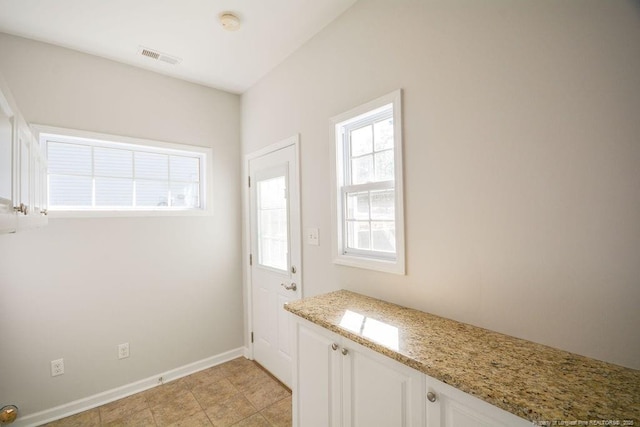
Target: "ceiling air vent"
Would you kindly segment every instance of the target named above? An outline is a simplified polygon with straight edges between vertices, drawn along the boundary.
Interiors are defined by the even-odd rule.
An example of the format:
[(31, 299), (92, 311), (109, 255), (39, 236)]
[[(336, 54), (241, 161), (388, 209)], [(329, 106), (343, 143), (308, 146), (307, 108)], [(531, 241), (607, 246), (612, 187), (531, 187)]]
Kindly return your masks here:
[(181, 59), (177, 57), (171, 55), (165, 54), (155, 50), (140, 46), (139, 49), (139, 54), (146, 57), (164, 62), (172, 65), (176, 65), (180, 63)]

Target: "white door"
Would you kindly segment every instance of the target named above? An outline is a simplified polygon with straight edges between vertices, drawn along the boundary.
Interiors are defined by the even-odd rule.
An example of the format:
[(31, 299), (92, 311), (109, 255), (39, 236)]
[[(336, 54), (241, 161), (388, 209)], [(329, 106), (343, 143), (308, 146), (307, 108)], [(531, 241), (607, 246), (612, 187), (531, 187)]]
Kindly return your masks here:
[(283, 309), (284, 303), (301, 298), (299, 188), (297, 158), (297, 146), (295, 140), (292, 144), (249, 160), (250, 191), (251, 287), (251, 306), (253, 353), (254, 359), (285, 384), (291, 388), (292, 369), (289, 314)]

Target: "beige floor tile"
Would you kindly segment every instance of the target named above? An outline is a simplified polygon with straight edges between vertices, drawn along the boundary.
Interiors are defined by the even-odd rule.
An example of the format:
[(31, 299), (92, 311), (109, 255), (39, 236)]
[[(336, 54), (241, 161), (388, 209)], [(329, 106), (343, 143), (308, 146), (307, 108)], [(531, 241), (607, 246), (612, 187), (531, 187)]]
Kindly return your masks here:
[(243, 357), (240, 357), (224, 363), (218, 366), (225, 372), (227, 376), (237, 372), (242, 371), (248, 368), (252, 367), (256, 367), (256, 364), (252, 361)]
[(256, 409), (261, 410), (270, 405), (290, 396), (291, 394), (281, 383), (269, 377), (268, 379), (251, 384), (243, 393)]
[(156, 425), (150, 409), (147, 408), (141, 411), (127, 416), (121, 419), (118, 419), (102, 425), (109, 427), (155, 427)]
[(207, 409), (206, 412), (213, 425), (217, 427), (228, 427), (239, 421), (256, 413), (257, 411), (245, 397), (241, 394), (237, 394), (226, 401), (216, 404)]
[(42, 427), (99, 427), (101, 423), (99, 411), (97, 408), (68, 417), (43, 425)]
[(264, 370), (255, 365), (251, 365), (241, 370), (237, 370), (230, 373), (227, 377), (228, 380), (241, 391), (244, 391), (248, 389), (250, 385), (251, 385), (271, 377)]
[(198, 386), (217, 382), (225, 378), (227, 373), (222, 369), (217, 366), (201, 371), (197, 372), (191, 375), (187, 376), (183, 378), (184, 382), (192, 389)]
[(292, 427), (292, 398), (288, 397), (265, 408), (261, 413), (274, 427)]
[(142, 393), (150, 408), (164, 403), (169, 403), (179, 395), (188, 392), (187, 384), (179, 381), (173, 381), (150, 389)]
[(113, 402), (99, 407), (100, 415), (102, 423), (106, 424), (115, 420), (122, 419), (128, 416), (139, 412), (149, 407), (143, 395), (140, 393)]
[(193, 394), (200, 404), (205, 410), (216, 404), (220, 403), (239, 393), (239, 391), (226, 379), (224, 379), (214, 383), (204, 384), (197, 386), (192, 389)]
[(151, 408), (152, 413), (157, 425), (160, 426), (166, 426), (188, 417), (202, 411), (202, 409), (195, 398), (192, 393), (188, 391), (184, 391), (183, 393), (176, 395), (172, 401), (159, 404)]
[(269, 423), (263, 416), (258, 413), (239, 422), (233, 425), (233, 427), (272, 427)]
[(192, 415), (168, 425), (167, 427), (211, 427), (212, 425), (209, 419), (203, 410)]

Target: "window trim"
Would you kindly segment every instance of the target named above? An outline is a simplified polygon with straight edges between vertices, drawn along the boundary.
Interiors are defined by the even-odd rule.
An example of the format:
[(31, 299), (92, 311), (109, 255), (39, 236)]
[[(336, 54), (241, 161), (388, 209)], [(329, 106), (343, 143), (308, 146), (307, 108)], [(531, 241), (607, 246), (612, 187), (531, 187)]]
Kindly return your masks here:
[[(331, 183), (332, 225), (332, 246), (333, 262), (342, 265), (404, 275), (405, 271), (404, 208), (402, 137), (402, 90), (399, 89), (331, 118), (331, 132), (334, 140), (331, 146)], [(344, 228), (345, 224), (346, 208), (344, 200), (344, 194), (352, 185), (345, 185), (345, 165), (347, 152), (344, 148), (343, 129), (352, 127), (365, 118), (361, 116), (367, 115), (366, 120), (379, 114), (388, 104), (392, 104), (394, 126), (394, 181), (395, 215), (396, 253), (393, 259), (383, 256), (372, 256), (371, 252), (363, 253), (350, 249), (348, 254), (344, 251), (346, 237)], [(379, 183), (363, 184), (367, 186), (376, 187), (392, 181), (384, 181)]]
[(133, 149), (137, 151), (154, 152), (161, 150), (167, 154), (171, 154), (192, 156), (197, 155), (201, 160), (200, 192), (201, 206), (197, 208), (178, 208), (159, 209), (151, 207), (147, 209), (135, 208), (112, 209), (88, 208), (78, 208), (66, 210), (60, 209), (48, 210), (48, 217), (53, 218), (147, 217), (178, 216), (208, 216), (213, 214), (210, 190), (212, 186), (212, 148), (206, 147), (175, 143), (94, 132), (43, 125), (33, 124), (32, 129), (42, 147), (46, 150), (47, 139), (53, 137), (57, 141), (64, 143), (80, 143), (86, 146), (94, 146), (112, 148)]

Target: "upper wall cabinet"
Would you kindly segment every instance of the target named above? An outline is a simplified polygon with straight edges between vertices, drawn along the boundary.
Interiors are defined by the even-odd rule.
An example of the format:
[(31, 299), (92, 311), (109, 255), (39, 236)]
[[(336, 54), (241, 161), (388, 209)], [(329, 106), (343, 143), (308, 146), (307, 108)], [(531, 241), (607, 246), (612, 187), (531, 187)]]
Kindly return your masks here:
[(47, 204), (46, 189), (47, 169), (46, 158), (41, 147), (28, 126), (11, 100), (8, 89), (0, 78), (0, 234), (10, 233), (47, 224)]
[(17, 231), (17, 222), (16, 215), (13, 208), (13, 166), (14, 162), (13, 157), (13, 137), (14, 121), (15, 115), (3, 93), (0, 90), (0, 233), (8, 233)]

